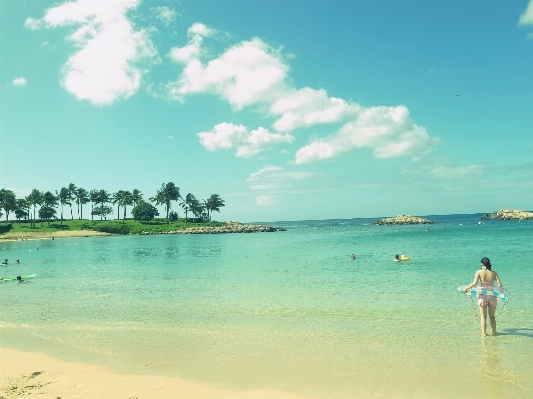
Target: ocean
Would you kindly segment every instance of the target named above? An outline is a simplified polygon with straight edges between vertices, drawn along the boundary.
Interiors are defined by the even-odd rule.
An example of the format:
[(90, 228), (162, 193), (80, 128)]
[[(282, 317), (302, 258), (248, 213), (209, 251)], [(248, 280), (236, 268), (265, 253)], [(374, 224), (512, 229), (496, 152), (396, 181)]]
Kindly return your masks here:
[[(110, 365), (115, 371), (173, 376), (239, 390), (268, 388), (320, 398), (355, 398), (366, 395), (387, 398), (533, 398), (533, 297), (530, 284), (533, 274), (533, 221), (481, 221), (478, 215), (426, 216), (437, 225), (379, 226), (370, 223), (376, 219), (327, 220), (267, 223), (288, 231), (269, 233), (193, 235), (114, 236), (9, 242), (0, 242), (0, 258), (9, 258), (9, 266), (0, 266), (0, 277), (39, 274), (26, 284), (7, 282), (0, 284), (0, 346), (44, 353), (63, 359)], [(499, 336), (482, 337), (472, 301), (457, 291), (457, 286), (471, 283), (483, 257), (487, 256), (512, 296), (504, 308), (498, 303), (497, 318)], [(410, 256), (410, 262), (392, 262), (395, 254)]]

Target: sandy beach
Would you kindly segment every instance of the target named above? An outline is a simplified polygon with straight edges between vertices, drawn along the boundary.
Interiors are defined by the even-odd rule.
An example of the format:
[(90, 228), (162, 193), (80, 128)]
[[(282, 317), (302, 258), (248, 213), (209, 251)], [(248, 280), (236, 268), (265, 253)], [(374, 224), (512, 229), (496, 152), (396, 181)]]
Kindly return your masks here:
[(39, 396), (43, 398), (66, 398), (74, 396), (81, 399), (103, 398), (156, 399), (180, 398), (195, 399), (265, 399), (277, 398), (284, 399), (307, 399), (304, 396), (272, 390), (235, 391), (170, 377), (149, 375), (119, 374), (114, 372), (107, 366), (78, 363), (62, 361), (40, 353), (25, 352), (17, 350), (0, 347), (0, 397), (7, 399)]
[(108, 236), (112, 234), (99, 232), (91, 230), (75, 230), (73, 231), (66, 231), (44, 232), (16, 233), (7, 233), (0, 236), (0, 240), (5, 241), (30, 240), (52, 239), (59, 238), (89, 237), (94, 236)]

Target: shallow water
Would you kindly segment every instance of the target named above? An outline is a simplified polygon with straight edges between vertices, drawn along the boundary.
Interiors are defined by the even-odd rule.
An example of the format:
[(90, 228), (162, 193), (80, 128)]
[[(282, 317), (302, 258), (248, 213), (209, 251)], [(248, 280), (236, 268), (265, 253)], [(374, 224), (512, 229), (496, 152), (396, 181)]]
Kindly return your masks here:
[[(2, 267), (3, 277), (38, 273), (29, 284), (1, 283), (0, 296), (3, 304), (0, 319), (1, 345), (44, 352), (63, 358), (108, 363), (117, 369), (169, 375), (241, 389), (268, 387), (322, 397), (352, 397), (357, 393), (381, 394), (385, 397), (428, 397), (443, 398), (470, 395), (487, 398), (525, 398), (533, 395), (531, 363), (533, 356), (533, 298), (529, 291), (533, 254), (533, 222), (479, 222), (479, 215), (430, 216), (439, 223), (427, 226), (376, 226), (364, 219), (274, 223), (287, 228), (287, 232), (214, 235), (173, 235), (104, 237), (0, 243), (3, 258), (21, 259), (21, 264)], [(457, 286), (470, 283), (482, 257), (487, 255), (512, 296), (497, 320), (501, 336), (480, 338), (479, 325), (471, 301), (456, 290)], [(412, 258), (410, 262), (394, 263), (393, 256), (403, 252)]]

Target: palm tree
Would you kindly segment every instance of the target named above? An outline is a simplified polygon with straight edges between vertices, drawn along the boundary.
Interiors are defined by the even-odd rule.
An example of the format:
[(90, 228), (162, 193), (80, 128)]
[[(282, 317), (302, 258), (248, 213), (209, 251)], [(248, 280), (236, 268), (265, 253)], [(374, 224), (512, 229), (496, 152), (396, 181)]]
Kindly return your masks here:
[(195, 198), (193, 202), (191, 204), (190, 209), (193, 213), (194, 214), (196, 219), (203, 219), (204, 217), (204, 213), (206, 210), (205, 203), (201, 202)]
[(8, 222), (9, 213), (15, 210), (16, 208), (16, 197), (13, 191), (4, 189), (0, 189), (0, 208), (4, 208), (6, 215), (6, 221)]
[(91, 220), (94, 220), (94, 216), (93, 213), (94, 209), (94, 205), (99, 203), (98, 202), (99, 193), (98, 191), (93, 189), (93, 190), (90, 191), (89, 196), (89, 200), (91, 203)]
[(102, 189), (98, 191), (98, 203), (104, 205), (111, 202), (111, 197), (109, 193), (104, 189)]
[(121, 219), (120, 218), (120, 207), (122, 204), (122, 200), (124, 193), (124, 191), (123, 190), (119, 190), (119, 191), (113, 194), (111, 198), (111, 202), (114, 204), (117, 204), (117, 220)]
[(164, 190), (162, 189), (160, 190), (158, 190), (155, 197), (153, 197), (149, 198), (150, 201), (154, 203), (156, 207), (165, 204), (165, 199)]
[(132, 193), (131, 193), (128, 191), (124, 191), (121, 200), (121, 206), (123, 206), (124, 210), (123, 222), (125, 222), (126, 214), (126, 206), (131, 206), (133, 203), (133, 198)]
[(20, 219), (24, 219), (29, 218), (29, 209), (26, 199), (22, 198), (16, 200), (16, 204), (15, 215), (17, 219), (19, 222), (19, 227), (21, 224)]
[(220, 208), (225, 206), (224, 202), (226, 201), (222, 200), (218, 194), (212, 194), (206, 202), (205, 200), (205, 208), (206, 206), (208, 220), (211, 220), (212, 211), (215, 211), (220, 212)]
[[(103, 211), (104, 207), (107, 210), (104, 205), (111, 202), (111, 196), (106, 190), (102, 189), (97, 192), (97, 202), (100, 206)], [(111, 212), (100, 212), (101, 221), (103, 216), (106, 216)]]
[(83, 205), (89, 202), (89, 198), (88, 193), (84, 188), (78, 188), (75, 193), (76, 199), (76, 201), (78, 205), (78, 213), (80, 221), (82, 219), (83, 211)]
[(42, 196), (42, 206), (39, 211), (39, 215), (41, 219), (41, 226), (42, 224), (42, 219), (47, 220), (50, 224), (49, 220), (54, 217), (56, 212), (55, 208), (58, 203), (58, 197), (57, 197), (49, 191), (46, 191)]
[(143, 199), (142, 197), (142, 193), (137, 189), (133, 189), (132, 194), (133, 207), (137, 206), (138, 203)]
[(181, 205), (185, 212), (186, 220), (186, 224), (188, 221), (188, 212), (192, 210), (192, 207), (195, 201), (197, 201), (196, 197), (191, 193), (188, 193), (186, 196), (184, 201), (182, 201)]
[(161, 205), (165, 205), (166, 215), (166, 222), (169, 223), (168, 215), (171, 208), (171, 201), (178, 201), (181, 197), (179, 189), (173, 182), (170, 182), (162, 185), (161, 189), (157, 191), (156, 197), (154, 197), (156, 204)]
[(31, 227), (35, 227), (36, 212), (36, 208), (38, 204), (40, 206), (43, 204), (44, 200), (42, 192), (37, 189), (33, 189), (32, 191), (26, 198), (29, 207), (30, 209), (33, 205), (33, 218), (31, 222)]
[(72, 206), (72, 202), (76, 197), (77, 199), (76, 192), (77, 188), (74, 183), (70, 183), (67, 189), (68, 191), (68, 200), (69, 200), (68, 204), (70, 205), (71, 216), (72, 222), (73, 220)]
[(59, 193), (58, 194), (56, 189), (56, 191), (57, 201), (58, 199), (61, 206), (61, 218), (60, 223), (62, 226), (63, 216), (63, 206), (66, 205), (71, 205), (70, 199), (70, 195), (69, 191), (66, 187), (62, 187)]

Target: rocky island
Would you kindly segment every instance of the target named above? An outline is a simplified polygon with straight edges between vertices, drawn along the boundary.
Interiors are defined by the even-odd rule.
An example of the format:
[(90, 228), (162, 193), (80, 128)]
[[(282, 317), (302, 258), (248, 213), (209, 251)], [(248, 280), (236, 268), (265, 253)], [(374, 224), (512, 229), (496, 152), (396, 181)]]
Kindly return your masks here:
[(156, 233), (152, 232), (141, 232), (140, 235), (159, 234), (213, 234), (236, 233), (268, 232), (286, 231), (286, 229), (278, 227), (274, 227), (263, 225), (245, 225), (241, 223), (229, 221), (218, 227), (204, 227), (200, 226), (196, 227), (190, 227), (173, 231), (160, 232)]
[(533, 212), (530, 212), (518, 210), (499, 210), (490, 214), (486, 214), (481, 216), (481, 220), (524, 220), (533, 219)]
[(408, 215), (399, 215), (389, 218), (381, 219), (372, 223), (379, 225), (394, 225), (415, 224), (433, 224), (437, 222), (432, 220), (421, 218), (416, 216)]

